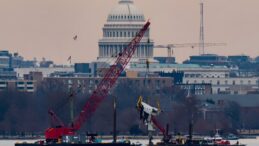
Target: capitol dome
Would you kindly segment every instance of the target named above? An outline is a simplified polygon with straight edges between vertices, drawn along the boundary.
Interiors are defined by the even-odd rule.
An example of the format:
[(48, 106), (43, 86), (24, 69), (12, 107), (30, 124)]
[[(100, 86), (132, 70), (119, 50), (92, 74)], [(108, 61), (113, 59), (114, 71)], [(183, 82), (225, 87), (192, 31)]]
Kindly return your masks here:
[[(108, 15), (107, 21), (104, 25), (103, 30), (103, 34), (102, 38), (98, 41), (99, 50), (99, 54), (97, 60), (101, 62), (107, 62), (107, 60), (115, 60), (119, 53), (123, 52), (124, 48), (126, 48), (128, 44), (137, 34), (142, 28), (145, 23), (144, 15), (141, 10), (138, 9), (134, 4), (133, 0), (119, 0), (118, 5), (113, 8)], [(150, 29), (148, 29), (141, 40), (137, 47), (135, 52), (130, 62), (141, 62), (144, 60), (148, 59), (152, 61), (153, 57), (153, 49), (154, 43), (150, 36)]]
[(137, 7), (133, 5), (133, 1), (131, 0), (120, 0), (119, 3), (119, 5), (117, 6), (109, 13), (107, 21), (140, 21), (144, 22), (145, 20), (143, 12), (137, 8)]

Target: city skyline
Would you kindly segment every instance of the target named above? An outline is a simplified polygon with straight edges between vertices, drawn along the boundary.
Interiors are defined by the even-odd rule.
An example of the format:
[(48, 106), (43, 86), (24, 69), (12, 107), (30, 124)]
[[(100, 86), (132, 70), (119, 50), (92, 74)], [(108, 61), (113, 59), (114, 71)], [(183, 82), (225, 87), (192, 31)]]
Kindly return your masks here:
[[(102, 36), (102, 28), (107, 19), (108, 13), (117, 5), (118, 0), (101, 1), (91, 0), (79, 0), (75, 1), (67, 0), (58, 0), (54, 1), (48, 0), (41, 1), (25, 0), (21, 1), (13, 0), (2, 0), (0, 7), (0, 18), (2, 23), (0, 29), (0, 46), (1, 50), (7, 49), (12, 52), (18, 52), (27, 59), (31, 59), (34, 57), (40, 58), (45, 57), (54, 61), (60, 64), (65, 64), (69, 56), (72, 56), (73, 62), (87, 62), (94, 61), (98, 55), (98, 41)], [(257, 41), (259, 29), (259, 21), (255, 19), (259, 14), (258, 5), (259, 7), (259, 1), (255, 0), (249, 0), (249, 2), (241, 0), (211, 0), (205, 2), (204, 10), (205, 36), (205, 42), (212, 43), (227, 43), (226, 47), (207, 48), (205, 53), (216, 53), (222, 55), (244, 54), (253, 57), (258, 56), (259, 45)], [(150, 18), (151, 24), (151, 37), (156, 44), (189, 43), (198, 43), (199, 39), (200, 11), (199, 4), (200, 0), (165, 0), (161, 1), (149, 0), (134, 0), (135, 5), (144, 13), (146, 20)], [(187, 59), (191, 55), (197, 55), (199, 51), (198, 48), (179, 48), (174, 51), (177, 62)], [(166, 49), (155, 50), (155, 56), (167, 55)], [(77, 40), (72, 39), (77, 34)]]

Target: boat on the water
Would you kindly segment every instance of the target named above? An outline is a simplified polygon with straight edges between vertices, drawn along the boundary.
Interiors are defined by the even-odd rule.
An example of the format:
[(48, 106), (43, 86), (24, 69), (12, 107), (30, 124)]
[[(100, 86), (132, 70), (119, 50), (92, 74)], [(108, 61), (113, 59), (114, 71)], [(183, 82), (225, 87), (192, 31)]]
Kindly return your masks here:
[(229, 140), (225, 139), (224, 138), (220, 136), (219, 132), (217, 131), (215, 135), (212, 137), (195, 137), (191, 136), (183, 137), (179, 136), (174, 139), (173, 138), (161, 140), (163, 141), (158, 143), (154, 146), (247, 146), (244, 144), (240, 144), (238, 140), (235, 144), (231, 144)]
[(160, 142), (154, 145), (157, 146), (245, 146), (247, 145), (238, 143), (234, 144), (230, 144), (230, 142), (225, 140), (221, 141), (222, 142), (217, 141), (202, 139), (195, 139), (197, 140), (188, 141), (181, 143), (180, 141), (180, 143), (176, 141), (166, 142)]
[(238, 140), (239, 138), (239, 137), (231, 133), (227, 135), (226, 138), (228, 140)]

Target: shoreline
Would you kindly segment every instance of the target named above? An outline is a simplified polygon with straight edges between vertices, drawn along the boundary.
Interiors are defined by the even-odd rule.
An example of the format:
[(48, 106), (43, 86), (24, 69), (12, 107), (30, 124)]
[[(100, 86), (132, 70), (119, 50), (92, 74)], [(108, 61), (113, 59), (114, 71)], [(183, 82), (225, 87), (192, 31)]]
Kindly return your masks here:
[[(46, 138), (43, 136), (28, 137), (24, 136), (26, 137), (13, 136), (1, 137), (0, 135), (0, 140), (43, 140)], [(147, 140), (148, 138), (148, 136), (141, 136), (125, 135), (121, 135), (117, 136), (117, 139), (126, 139), (133, 140), (131, 139), (138, 140)], [(242, 135), (238, 138), (241, 139), (257, 139), (259, 136), (259, 135)], [(111, 135), (101, 135), (99, 136), (96, 137), (106, 140), (109, 140), (113, 139), (113, 136)], [(164, 137), (162, 136), (153, 136), (153, 139), (161, 139)], [(196, 138), (206, 137), (207, 136), (201, 135), (197, 135), (193, 137)]]

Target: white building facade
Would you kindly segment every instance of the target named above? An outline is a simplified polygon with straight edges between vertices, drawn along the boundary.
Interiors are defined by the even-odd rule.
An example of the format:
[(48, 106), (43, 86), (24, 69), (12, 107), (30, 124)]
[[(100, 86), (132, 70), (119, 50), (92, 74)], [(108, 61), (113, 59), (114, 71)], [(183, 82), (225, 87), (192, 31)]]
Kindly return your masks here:
[[(231, 70), (228, 68), (224, 66), (201, 66), (197, 64), (164, 64), (154, 63), (149, 65), (149, 71), (152, 72), (164, 72), (183, 71), (184, 73), (184, 78), (222, 78), (229, 77), (230, 73)], [(127, 69), (128, 71), (145, 72), (147, 67), (146, 68), (146, 64), (143, 63), (141, 64), (134, 63), (136, 64), (131, 64), (130, 69)]]
[[(103, 38), (99, 40), (99, 50), (98, 61), (103, 62), (107, 62), (107, 60), (112, 60), (116, 58), (119, 53), (123, 51), (123, 49), (127, 47), (128, 43), (133, 39), (146, 22), (144, 15), (140, 10), (133, 5), (133, 0), (120, 0), (118, 5), (112, 10), (108, 16), (107, 21), (104, 25), (103, 30)], [(150, 30), (148, 29), (136, 50), (131, 62), (139, 62), (143, 59), (148, 59), (152, 61), (153, 59), (153, 51), (154, 41), (149, 38)]]
[(259, 78), (257, 77), (243, 78), (245, 77), (237, 77), (233, 78), (227, 77), (222, 78), (218, 77), (213, 77), (215, 78), (209, 77), (210, 78), (204, 77), (205, 78), (199, 77), (184, 77), (183, 79), (183, 83), (186, 84), (211, 84), (212, 86), (212, 94), (247, 94), (252, 93), (256, 91), (258, 92), (259, 90)]
[[(224, 66), (201, 66), (197, 64), (159, 64), (153, 63), (155, 64), (150, 64), (149, 69), (150, 72), (167, 72), (180, 71), (184, 72), (183, 83), (183, 84), (196, 85), (200, 85), (205, 84), (203, 85), (211, 84), (212, 92), (212, 94), (246, 94), (250, 94), (259, 93), (259, 77), (230, 77), (230, 75), (231, 69)], [(131, 64), (130, 68), (126, 70), (128, 71), (139, 72), (146, 72), (146, 65), (144, 64)]]

